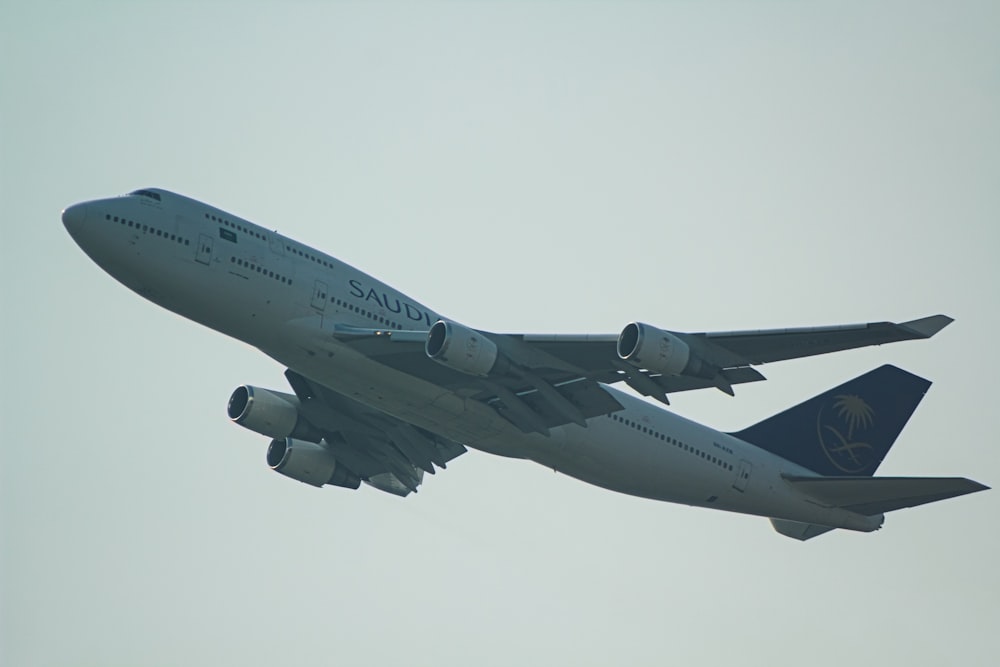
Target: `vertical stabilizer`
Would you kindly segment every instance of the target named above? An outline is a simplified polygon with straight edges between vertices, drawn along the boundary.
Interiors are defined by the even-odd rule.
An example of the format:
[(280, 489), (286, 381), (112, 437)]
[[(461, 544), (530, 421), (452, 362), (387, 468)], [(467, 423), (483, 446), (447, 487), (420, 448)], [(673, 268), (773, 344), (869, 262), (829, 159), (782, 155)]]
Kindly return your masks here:
[(885, 365), (732, 435), (824, 476), (872, 476), (932, 383), (927, 380), (890, 365)]

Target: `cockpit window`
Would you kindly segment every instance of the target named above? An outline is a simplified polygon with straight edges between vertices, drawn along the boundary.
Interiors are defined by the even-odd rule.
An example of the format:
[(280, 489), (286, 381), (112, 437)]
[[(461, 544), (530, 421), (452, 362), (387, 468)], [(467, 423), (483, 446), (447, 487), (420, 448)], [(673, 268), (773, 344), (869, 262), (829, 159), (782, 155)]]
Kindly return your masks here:
[(136, 195), (146, 197), (152, 199), (156, 201), (161, 201), (161, 197), (158, 193), (143, 189), (139, 189), (128, 194), (132, 195)]

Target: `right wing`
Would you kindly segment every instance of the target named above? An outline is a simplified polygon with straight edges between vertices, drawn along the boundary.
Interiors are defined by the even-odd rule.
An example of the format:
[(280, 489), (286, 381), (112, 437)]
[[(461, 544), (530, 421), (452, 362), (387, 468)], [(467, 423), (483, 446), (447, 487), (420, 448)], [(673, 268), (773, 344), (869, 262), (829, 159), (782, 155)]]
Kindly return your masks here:
[[(862, 347), (931, 337), (954, 320), (944, 315), (935, 315), (901, 323), (883, 322), (830, 326), (718, 332), (687, 333), (657, 330), (647, 325), (629, 325), (621, 335), (574, 336), (526, 334), (516, 336), (539, 350), (582, 369), (591, 377), (605, 382), (624, 381), (642, 394), (661, 399), (670, 393), (702, 388), (715, 387), (732, 394), (731, 385), (762, 380), (764, 376), (750, 366), (776, 361), (817, 355)], [(670, 374), (624, 362), (619, 355), (622, 340), (631, 327), (641, 327), (676, 338), (689, 348), (691, 357), (700, 360), (702, 368), (697, 374), (685, 372)]]
[(700, 334), (712, 347), (724, 350), (727, 356), (720, 356), (718, 362), (733, 365), (757, 364), (823, 354), (855, 348), (908, 340), (930, 338), (954, 320), (941, 314), (900, 323), (884, 322), (849, 325), (752, 331), (721, 332)]
[[(494, 348), (498, 363), (486, 373), (473, 373), (428, 357), (429, 331), (384, 330), (338, 325), (323, 332), (380, 363), (491, 406), (524, 432), (547, 433), (550, 428), (569, 423), (585, 424), (588, 418), (617, 411), (621, 405), (600, 385), (624, 382), (641, 394), (669, 403), (669, 393), (714, 387), (732, 395), (733, 385), (766, 379), (752, 365), (898, 341), (929, 338), (953, 320), (942, 314), (901, 323), (887, 322), (789, 329), (692, 333), (666, 331), (634, 322), (620, 334), (498, 334), (472, 330), (452, 322), (447, 324), (466, 339), (454, 347), (459, 348), (478, 335)], [(640, 348), (640, 354), (620, 354), (624, 345), (627, 352)]]

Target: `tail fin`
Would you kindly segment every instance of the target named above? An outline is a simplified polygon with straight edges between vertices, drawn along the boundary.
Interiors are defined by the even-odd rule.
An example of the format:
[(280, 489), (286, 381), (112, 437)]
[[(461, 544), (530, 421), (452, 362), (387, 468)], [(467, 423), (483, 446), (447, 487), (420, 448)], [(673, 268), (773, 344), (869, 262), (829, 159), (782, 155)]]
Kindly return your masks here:
[(869, 476), (873, 475), (931, 384), (927, 380), (890, 365), (885, 365), (732, 435), (824, 476)]

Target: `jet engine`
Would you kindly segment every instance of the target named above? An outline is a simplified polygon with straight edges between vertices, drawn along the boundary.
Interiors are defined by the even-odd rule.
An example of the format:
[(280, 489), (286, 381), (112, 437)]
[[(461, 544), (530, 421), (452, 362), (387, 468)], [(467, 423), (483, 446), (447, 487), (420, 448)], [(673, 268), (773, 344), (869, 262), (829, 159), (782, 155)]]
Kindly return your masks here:
[(360, 478), (341, 466), (324, 441), (316, 443), (291, 438), (273, 439), (267, 450), (266, 460), (269, 466), (277, 472), (302, 482), (318, 487), (329, 484), (355, 489), (360, 487)]
[(230, 397), (227, 407), (228, 416), (237, 424), (263, 435), (275, 438), (295, 437), (316, 442), (322, 438), (322, 433), (302, 417), (299, 410), (300, 404), (297, 396), (251, 386), (245, 385), (237, 388)]
[(686, 375), (704, 377), (707, 369), (700, 359), (692, 353), (687, 343), (673, 333), (659, 329), (643, 323), (633, 322), (626, 326), (619, 336), (617, 343), (617, 351), (620, 358), (633, 366), (664, 375)]
[(425, 345), (425, 352), (429, 358), (451, 369), (470, 375), (485, 377), (498, 371), (500, 366), (506, 364), (495, 343), (482, 333), (451, 321), (439, 320), (429, 330)]

